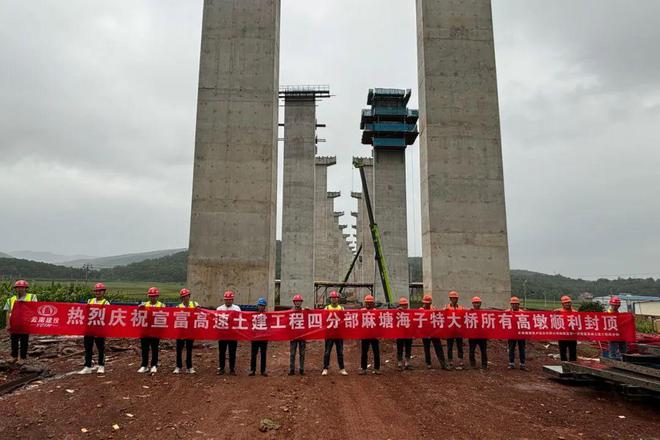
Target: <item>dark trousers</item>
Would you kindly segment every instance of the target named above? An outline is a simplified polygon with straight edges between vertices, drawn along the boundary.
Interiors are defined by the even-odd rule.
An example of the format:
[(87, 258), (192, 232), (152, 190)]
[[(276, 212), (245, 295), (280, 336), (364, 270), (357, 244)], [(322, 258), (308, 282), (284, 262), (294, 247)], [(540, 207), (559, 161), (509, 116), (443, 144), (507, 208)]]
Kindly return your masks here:
[(104, 366), (105, 360), (105, 338), (89, 336), (84, 336), (85, 363), (85, 367), (92, 367), (93, 348), (95, 344), (98, 352), (98, 366)]
[(469, 347), (469, 358), (470, 366), (474, 368), (476, 365), (476, 351), (477, 347), (479, 348), (481, 357), (481, 364), (482, 368), (487, 368), (488, 361), (487, 354), (487, 339), (478, 338), (480, 339), (469, 339), (468, 343)]
[(515, 353), (516, 345), (518, 346), (519, 354), (519, 361), (521, 366), (524, 366), (526, 362), (526, 340), (523, 339), (519, 340), (508, 340), (508, 356), (510, 365), (515, 365)]
[(558, 342), (559, 346), (560, 356), (561, 361), (577, 361), (577, 341), (573, 340), (559, 340)]
[(290, 371), (295, 371), (295, 364), (296, 350), (299, 354), (299, 364), (300, 372), (304, 372), (305, 353), (306, 345), (306, 340), (291, 340), (290, 343)]
[(12, 333), (10, 336), (11, 344), (11, 355), (14, 359), (19, 357), (19, 350), (20, 352), (20, 358), (24, 360), (27, 358), (28, 347), (29, 339), (29, 334), (16, 334)]
[(373, 352), (374, 362), (374, 370), (380, 370), (380, 356), (379, 339), (361, 339), (361, 369), (366, 371), (368, 362), (368, 353), (370, 346)]
[(141, 338), (142, 367), (148, 367), (149, 353), (151, 349), (151, 366), (157, 366), (158, 362), (159, 342), (160, 340), (157, 338)]
[(622, 360), (622, 355), (627, 353), (627, 343), (623, 341), (610, 341), (608, 348), (609, 352), (609, 356), (611, 359)]
[(405, 359), (408, 360), (411, 358), (412, 344), (412, 339), (407, 338), (405, 339), (396, 339), (397, 355), (397, 361), (400, 362), (402, 361), (404, 356), (405, 351)]
[(425, 360), (426, 365), (430, 366), (432, 364), (431, 357), (431, 345), (433, 346), (436, 356), (438, 360), (443, 368), (446, 364), (445, 356), (441, 342), (439, 338), (422, 338)]
[(182, 368), (182, 357), (184, 346), (186, 350), (186, 368), (191, 370), (192, 366), (192, 353), (194, 340), (190, 339), (177, 339), (176, 344), (176, 365), (178, 369)]
[(458, 359), (463, 360), (463, 338), (448, 338), (447, 341), (447, 353), (448, 361), (452, 363), (453, 357), (453, 348), (456, 344)]
[(229, 364), (230, 372), (235, 372), (236, 355), (237, 345), (237, 341), (233, 340), (218, 340), (219, 352), (219, 368), (221, 371), (225, 371), (226, 356), (227, 350), (229, 353)]
[(330, 357), (332, 350), (333, 345), (336, 346), (337, 360), (340, 369), (344, 369), (343, 343), (343, 339), (325, 339), (325, 346), (323, 362), (323, 369), (328, 369), (329, 367)]
[(260, 373), (263, 374), (266, 372), (266, 365), (267, 347), (268, 341), (251, 341), (251, 353), (250, 366), (251, 372), (256, 372), (257, 352), (260, 352)]

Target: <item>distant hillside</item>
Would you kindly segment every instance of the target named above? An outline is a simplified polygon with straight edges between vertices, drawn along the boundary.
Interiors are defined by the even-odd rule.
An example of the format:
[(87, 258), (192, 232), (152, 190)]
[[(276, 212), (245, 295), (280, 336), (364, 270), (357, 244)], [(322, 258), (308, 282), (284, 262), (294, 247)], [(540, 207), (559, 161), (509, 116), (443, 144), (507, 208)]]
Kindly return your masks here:
[[(611, 293), (625, 293), (660, 296), (660, 279), (618, 279), (614, 280), (602, 279), (591, 281), (522, 270), (511, 270), (512, 291), (515, 295), (526, 295), (531, 298), (543, 298), (544, 294), (549, 299), (554, 299), (563, 294), (576, 295), (583, 292), (589, 292), (597, 296), (607, 295)], [(164, 257), (148, 259), (131, 264), (89, 271), (87, 275), (89, 280), (161, 282), (186, 282), (188, 251), (181, 251)], [(85, 271), (81, 269), (55, 265), (20, 259), (8, 258), (0, 258), (0, 278), (20, 278), (50, 280), (85, 280)], [(410, 281), (415, 282), (422, 282), (422, 257), (411, 257), (409, 261)], [(276, 274), (279, 278), (281, 248), (278, 240), (277, 249)]]
[(84, 265), (89, 264), (95, 269), (110, 268), (140, 262), (148, 259), (152, 259), (169, 256), (187, 250), (184, 248), (178, 249), (170, 249), (146, 252), (126, 254), (113, 256), (93, 258), (84, 258), (66, 261), (60, 263), (65, 266), (76, 267), (81, 267)]
[(9, 252), (9, 257), (53, 264), (62, 264), (67, 261), (81, 259), (91, 259), (97, 257), (85, 255), (65, 255), (42, 251), (22, 250), (14, 251)]
[(11, 255), (1, 252), (0, 253), (0, 258), (14, 258)]

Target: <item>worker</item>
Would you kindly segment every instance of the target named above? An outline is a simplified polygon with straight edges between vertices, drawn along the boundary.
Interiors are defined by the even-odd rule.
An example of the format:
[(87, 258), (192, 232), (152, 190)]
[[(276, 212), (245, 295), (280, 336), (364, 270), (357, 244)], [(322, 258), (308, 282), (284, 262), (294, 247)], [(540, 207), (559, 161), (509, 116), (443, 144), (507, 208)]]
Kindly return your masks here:
[[(184, 346), (186, 350), (186, 369), (189, 374), (195, 374), (196, 372), (192, 364), (192, 353), (194, 341), (193, 339), (176, 339), (176, 366), (172, 374), (180, 374), (183, 367), (182, 358)], [(182, 288), (179, 293), (180, 293), (181, 303), (177, 306), (178, 308), (193, 309), (199, 307), (199, 304), (191, 299), (191, 294), (190, 290), (186, 288)]]
[[(487, 338), (470, 338), (468, 342), (469, 348), (469, 357), (470, 367), (475, 370), (476, 366), (476, 348), (479, 347), (481, 358), (481, 368), (484, 370), (488, 368), (487, 345)], [(472, 309), (470, 310), (476, 311), (481, 310), (482, 301), (480, 297), (476, 296), (471, 299), (472, 305)]]
[[(408, 370), (413, 368), (410, 364), (412, 346), (412, 338), (396, 338), (397, 358), (397, 366), (399, 370)], [(409, 307), (409, 302), (407, 298), (401, 297), (399, 300), (398, 309), (403, 310), (407, 310)]]
[[(519, 356), (519, 369), (525, 371), (526, 369), (526, 339), (508, 339), (508, 356), (509, 360), (508, 369), (515, 369), (515, 352), (516, 346), (518, 346)], [(510, 300), (510, 310), (514, 315), (518, 312), (523, 311), (520, 307), (520, 301), (518, 297), (512, 296)]]
[[(260, 374), (263, 376), (268, 376), (266, 369), (266, 361), (268, 340), (253, 340), (251, 343), (251, 350), (250, 371), (249, 376), (255, 376), (256, 368), (256, 361), (257, 353), (260, 352)], [(264, 315), (267, 304), (266, 298), (260, 297), (257, 302), (257, 315), (261, 314)]]
[[(372, 350), (374, 359), (374, 365), (373, 374), (380, 375), (380, 355), (379, 340), (375, 338), (361, 339), (361, 368), (359, 374), (363, 375), (367, 374), (368, 360), (368, 353), (370, 346)], [(374, 310), (375, 306), (375, 298), (371, 295), (366, 295), (364, 298), (364, 310)]]
[[(422, 338), (426, 366), (428, 370), (432, 368), (431, 355), (431, 344), (433, 347), (437, 358), (443, 370), (447, 370), (448, 368), (440, 338)], [(432, 297), (429, 295), (424, 295), (422, 302), (422, 310), (433, 310), (432, 301)]]
[[(343, 339), (326, 339), (325, 343), (322, 376), (327, 376), (328, 374), (329, 363), (333, 345), (336, 347), (337, 360), (341, 375), (346, 376), (348, 374), (344, 367), (343, 346)], [(342, 311), (344, 310), (343, 306), (339, 304), (340, 295), (336, 291), (332, 291), (329, 293), (330, 303), (325, 308), (326, 310), (333, 311)]]
[[(295, 375), (295, 365), (296, 351), (298, 351), (299, 357), (299, 371), (300, 375), (304, 375), (304, 367), (306, 343), (305, 339), (298, 339), (290, 341), (290, 364), (289, 375)], [(294, 306), (293, 308), (293, 312), (298, 313), (302, 312), (303, 299), (301, 295), (295, 294), (292, 300)]]
[[(154, 375), (157, 371), (159, 348), (160, 339), (152, 337), (143, 337), (141, 340), (141, 346), (142, 362), (138, 373), (144, 373), (149, 372)], [(159, 296), (159, 289), (156, 287), (152, 287), (148, 289), (148, 301), (140, 305), (146, 308), (161, 308), (166, 306), (158, 300)], [(149, 352), (151, 349), (151, 369), (148, 368)]]
[[(620, 360), (624, 359), (622, 355), (627, 352), (627, 345), (625, 341), (609, 341), (609, 357), (613, 359)], [(610, 306), (607, 313), (619, 313), (619, 309), (621, 305), (621, 301), (619, 297), (613, 296), (609, 301)]]
[[(79, 374), (92, 374), (92, 366), (93, 348), (95, 344), (98, 352), (98, 365), (97, 374), (104, 374), (105, 372), (104, 366), (105, 362), (105, 337), (84, 336), (83, 340), (85, 353), (85, 364), (83, 369), (79, 371)], [(105, 298), (106, 286), (102, 283), (96, 283), (93, 290), (95, 297), (88, 300), (87, 303), (91, 305), (98, 305), (105, 306), (111, 303)]]
[[(558, 340), (561, 361), (569, 361), (573, 362), (577, 360), (577, 340)], [(570, 297), (565, 295), (560, 298), (562, 306), (561, 308), (554, 310), (566, 314), (570, 313), (574, 313), (575, 311), (572, 307), (572, 301)]]
[[(229, 375), (236, 375), (235, 369), (237, 345), (237, 340), (218, 340), (219, 354), (219, 365), (217, 374), (221, 375), (225, 375), (225, 365), (227, 350), (229, 355)], [(241, 312), (240, 306), (233, 304), (235, 293), (231, 290), (226, 290), (223, 295), (224, 304), (220, 305), (216, 310), (221, 311), (232, 311)]]
[[(454, 368), (457, 370), (463, 370), (463, 337), (447, 338), (447, 355), (449, 366), (449, 368)], [(445, 310), (456, 311), (462, 311), (465, 309), (458, 304), (459, 298), (458, 292), (454, 291), (450, 291), (448, 295), (450, 303), (445, 306)], [(453, 360), (453, 348), (455, 344), (460, 364), (454, 367)]]
[(36, 294), (27, 293), (29, 283), (24, 280), (17, 280), (14, 285), (14, 295), (8, 298), (4, 306), (4, 310), (6, 313), (6, 327), (10, 333), (11, 349), (11, 361), (20, 365), (26, 361), (29, 341), (29, 334), (21, 333), (11, 333), (10, 324), (11, 313), (16, 302), (17, 301), (38, 301)]

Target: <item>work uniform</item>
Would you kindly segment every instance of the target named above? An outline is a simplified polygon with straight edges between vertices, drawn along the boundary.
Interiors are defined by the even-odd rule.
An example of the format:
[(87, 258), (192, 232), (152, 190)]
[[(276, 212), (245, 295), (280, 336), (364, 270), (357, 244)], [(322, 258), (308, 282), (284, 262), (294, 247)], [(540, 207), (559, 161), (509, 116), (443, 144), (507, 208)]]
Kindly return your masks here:
[[(572, 362), (577, 361), (577, 340), (558, 340), (561, 361), (570, 361)], [(560, 312), (566, 314), (576, 312), (573, 309), (567, 310), (562, 307), (562, 308), (554, 310), (556, 312)]]
[[(290, 374), (294, 374), (295, 370), (295, 365), (296, 351), (298, 351), (299, 359), (299, 370), (300, 374), (304, 374), (305, 353), (306, 349), (306, 342), (303, 338), (298, 340), (290, 340)], [(293, 312), (297, 313), (302, 311), (302, 309), (298, 310), (294, 309)]]
[[(526, 339), (508, 339), (508, 359), (510, 368), (515, 368), (515, 354), (516, 346), (518, 347), (519, 355), (519, 360), (520, 368), (523, 369), (525, 368), (526, 360)], [(511, 313), (515, 315), (518, 312), (522, 312), (522, 308), (517, 311), (511, 310)]]
[[(611, 359), (622, 360), (622, 355), (627, 352), (627, 343), (624, 341), (610, 341), (608, 345), (609, 352), (609, 356)], [(606, 313), (620, 313), (617, 311), (619, 310), (615, 311), (610, 307)]]
[[(464, 359), (463, 350), (463, 337), (458, 337), (454, 338), (447, 338), (447, 358), (450, 365), (453, 361), (453, 348), (456, 344), (456, 349), (459, 361), (462, 366), (463, 362), (463, 357)], [(445, 306), (446, 310), (458, 311), (462, 311), (465, 309), (459, 305), (454, 306), (450, 303)]]
[[(323, 362), (323, 369), (326, 370), (329, 368), (330, 357), (332, 350), (333, 345), (336, 346), (337, 360), (340, 370), (344, 370), (343, 339), (326, 339), (325, 344)], [(342, 311), (345, 309), (339, 303), (335, 306), (332, 304), (328, 304), (325, 308), (326, 310), (335, 311)]]
[[(84, 366), (88, 368), (92, 367), (93, 348), (95, 344), (98, 352), (98, 366), (105, 366), (105, 337), (84, 336), (83, 340), (85, 353), (85, 362)], [(103, 306), (111, 304), (108, 300), (104, 298), (99, 300), (96, 298), (91, 298), (87, 303), (91, 305), (101, 305)]]
[[(11, 349), (11, 356), (16, 359), (20, 355), (20, 359), (25, 360), (27, 356), (29, 340), (29, 334), (10, 333)], [(37, 296), (33, 294), (28, 293), (21, 299), (17, 294), (11, 297), (5, 302), (4, 311), (8, 312), (8, 325), (12, 311), (16, 301), (38, 301)]]
[[(235, 374), (235, 369), (237, 346), (237, 340), (218, 340), (219, 354), (219, 373), (224, 374), (226, 362), (227, 350), (229, 355), (229, 365), (230, 373)], [(215, 309), (219, 311), (235, 311), (240, 312), (241, 310), (239, 306), (232, 304), (229, 308), (224, 304)]]
[[(176, 367), (181, 369), (183, 364), (182, 361), (182, 353), (185, 346), (186, 352), (186, 368), (189, 370), (193, 368), (192, 363), (192, 353), (194, 340), (190, 339), (176, 339)], [(198, 307), (198, 303), (194, 301), (190, 300), (187, 306), (182, 302), (176, 307), (181, 308), (188, 308), (193, 309)]]
[[(141, 366), (147, 369), (149, 358), (149, 351), (151, 351), (151, 367), (157, 367), (158, 362), (159, 346), (160, 339), (151, 337), (142, 337), (141, 340), (141, 349), (142, 359)], [(160, 308), (165, 307), (164, 303), (157, 301), (154, 305), (149, 301), (141, 305), (147, 308)]]
[[(441, 342), (441, 338), (422, 338), (425, 359), (425, 363), (429, 369), (432, 365), (431, 354), (431, 346), (433, 346), (436, 356), (442, 368), (447, 368), (444, 352)], [(422, 306), (421, 310), (427, 310)], [(431, 306), (429, 310), (433, 310), (433, 307)]]
[[(366, 371), (368, 364), (368, 354), (370, 347), (373, 353), (374, 363), (374, 372), (378, 372), (380, 369), (380, 353), (379, 340), (375, 338), (368, 339), (361, 339), (361, 370)], [(362, 308), (362, 310), (368, 311), (373, 309)]]
[(471, 368), (476, 368), (476, 352), (477, 346), (480, 350), (481, 362), (481, 368), (486, 370), (488, 365), (487, 348), (487, 339), (483, 338), (471, 338), (468, 340), (469, 352), (469, 360)]

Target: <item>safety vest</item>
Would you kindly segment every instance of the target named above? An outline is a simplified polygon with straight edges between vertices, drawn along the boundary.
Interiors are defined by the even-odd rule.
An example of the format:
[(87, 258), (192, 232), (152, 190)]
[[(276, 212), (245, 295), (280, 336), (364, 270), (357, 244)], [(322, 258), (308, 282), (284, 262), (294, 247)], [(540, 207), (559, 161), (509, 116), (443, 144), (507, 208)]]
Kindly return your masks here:
[(149, 301), (142, 304), (143, 306), (148, 308), (152, 307), (157, 308), (164, 307), (164, 304), (159, 301), (158, 301), (154, 304), (153, 304)]
[(97, 298), (93, 298), (88, 300), (88, 304), (99, 305), (108, 305), (110, 304), (108, 300), (104, 298), (99, 300), (95, 299)]
[(177, 306), (180, 308), (194, 308), (198, 307), (198, 303), (197, 303), (194, 301), (190, 300), (188, 306), (187, 306), (183, 303), (181, 303)]
[(36, 295), (31, 294), (27, 293), (24, 299), (19, 299), (17, 295), (12, 296), (10, 299), (10, 313), (13, 308), (16, 301), (35, 301), (37, 300)]
[(343, 306), (338, 304), (337, 306), (333, 306), (332, 304), (328, 304), (325, 308), (327, 310), (336, 310), (334, 311), (344, 310)]
[(450, 303), (445, 306), (445, 310), (451, 310), (460, 311), (465, 310), (462, 306), (458, 305), (455, 307)]

